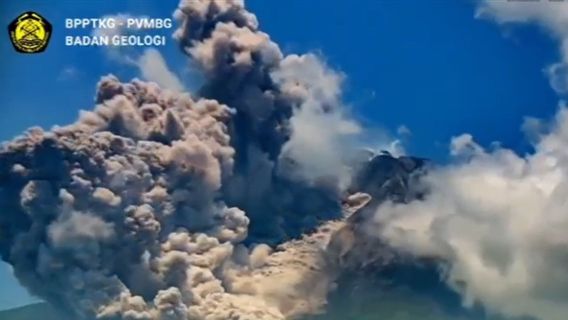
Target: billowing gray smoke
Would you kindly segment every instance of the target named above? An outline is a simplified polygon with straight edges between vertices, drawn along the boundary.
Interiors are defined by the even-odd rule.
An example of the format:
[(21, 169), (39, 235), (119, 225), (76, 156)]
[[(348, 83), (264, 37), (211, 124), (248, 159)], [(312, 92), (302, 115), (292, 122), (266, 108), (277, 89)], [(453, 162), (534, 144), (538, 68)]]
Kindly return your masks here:
[[(101, 79), (97, 96), (100, 103), (94, 112), (84, 112), (76, 124), (46, 132), (31, 128), (25, 135), (4, 146), (0, 154), (1, 178), (1, 245), (3, 258), (12, 264), (19, 280), (34, 293), (81, 318), (126, 319), (230, 319), (239, 315), (244, 319), (281, 319), (285, 316), (316, 312), (321, 309), (335, 273), (329, 267), (324, 249), (333, 231), (342, 226), (341, 222), (328, 223), (311, 236), (282, 245), (275, 254), (266, 244), (246, 247), (239, 244), (246, 239), (249, 219), (242, 210), (224, 204), (221, 183), (233, 170), (234, 149), (230, 145), (226, 124), (234, 114), (229, 108), (213, 100), (202, 99), (195, 101), (188, 96), (161, 90), (155, 85), (138, 81), (125, 84), (111, 76)], [(350, 201), (356, 205), (366, 201), (364, 196)]]
[[(233, 252), (230, 243), (242, 241), (246, 237), (249, 220), (240, 209), (227, 207), (217, 198), (223, 176), (231, 172), (234, 152), (224, 123), (231, 115), (231, 110), (215, 101), (203, 99), (195, 102), (187, 95), (177, 95), (162, 91), (154, 85), (135, 81), (129, 84), (120, 84), (115, 77), (107, 77), (100, 81), (97, 97), (100, 103), (94, 112), (84, 112), (76, 124), (46, 133), (39, 129), (32, 129), (24, 136), (5, 146), (1, 155), (2, 189), (2, 254), (13, 266), (20, 281), (35, 293), (59, 305), (70, 306), (72, 310), (112, 315), (119, 311), (97, 309), (120, 297), (134, 303), (144, 301), (129, 294), (160, 299), (189, 298), (189, 293), (184, 294), (169, 288), (188, 281), (185, 271), (189, 266), (190, 254), (197, 255), (203, 267), (212, 269)], [(185, 254), (175, 250), (177, 246), (183, 246)], [(204, 233), (189, 233), (201, 229)]]
[[(315, 54), (285, 56), (267, 34), (259, 31), (257, 19), (236, 0), (183, 0), (174, 14), (181, 25), (174, 35), (186, 55), (205, 77), (204, 86), (193, 95), (161, 89), (158, 85), (135, 80), (123, 84), (114, 76), (105, 76), (98, 85), (95, 110), (83, 112), (76, 123), (47, 132), (35, 127), (0, 148), (0, 255), (13, 266), (18, 280), (36, 295), (78, 320), (283, 320), (321, 313), (328, 298), (342, 300), (341, 292), (331, 294), (342, 280), (352, 277), (371, 287), (379, 277), (418, 283), (430, 278), (428, 289), (440, 284), (439, 266), (447, 268), (442, 279), (472, 305), (479, 303), (498, 313), (513, 316), (527, 315), (556, 320), (564, 319), (566, 290), (566, 238), (563, 232), (567, 225), (565, 193), (566, 153), (567, 111), (560, 112), (557, 130), (545, 137), (534, 155), (523, 159), (506, 150), (488, 153), (465, 136), (454, 141), (459, 150), (474, 152), (465, 164), (432, 171), (425, 180), (428, 191), (421, 186), (423, 160), (405, 157), (376, 156), (355, 150), (361, 127), (346, 115), (341, 106), (341, 74), (333, 71)], [(426, 272), (416, 273), (415, 265), (427, 265)], [(549, 220), (538, 219), (540, 212), (549, 212)], [(366, 272), (363, 279), (350, 271)]]
[[(358, 132), (357, 124), (342, 117), (339, 100), (341, 76), (328, 68), (314, 55), (291, 55), (284, 57), (277, 44), (271, 41), (268, 35), (259, 31), (256, 17), (245, 10), (239, 1), (183, 1), (175, 15), (181, 22), (181, 27), (175, 34), (183, 49), (201, 69), (207, 81), (199, 94), (204, 97), (213, 98), (237, 110), (229, 125), (232, 144), (237, 151), (235, 159), (235, 173), (222, 187), (227, 203), (243, 208), (251, 219), (251, 239), (274, 243), (300, 234), (315, 225), (317, 219), (337, 218), (339, 213), (339, 188), (346, 185), (349, 175), (342, 160), (329, 163), (329, 159), (340, 159), (344, 139)], [(315, 132), (308, 132), (306, 121)]]
[[(326, 249), (332, 235), (346, 223), (341, 218), (368, 201), (368, 195), (346, 196), (342, 207), (342, 194), (350, 180), (349, 160), (341, 157), (351, 137), (358, 133), (359, 125), (342, 115), (339, 90), (341, 78), (314, 55), (284, 56), (267, 35), (259, 31), (256, 19), (239, 1), (182, 1), (175, 15), (182, 25), (175, 35), (184, 50), (203, 73), (207, 81), (196, 97), (160, 89), (156, 84), (137, 81), (122, 83), (110, 75), (99, 82), (94, 112), (83, 112), (76, 123), (47, 132), (34, 127), (22, 136), (2, 146), (0, 153), (0, 251), (3, 259), (13, 265), (17, 278), (33, 293), (80, 319), (280, 319), (320, 311), (337, 273), (334, 255)], [(327, 127), (320, 132), (305, 131), (311, 122)], [(315, 228), (322, 220), (336, 219)], [(310, 229), (311, 235), (299, 236)]]

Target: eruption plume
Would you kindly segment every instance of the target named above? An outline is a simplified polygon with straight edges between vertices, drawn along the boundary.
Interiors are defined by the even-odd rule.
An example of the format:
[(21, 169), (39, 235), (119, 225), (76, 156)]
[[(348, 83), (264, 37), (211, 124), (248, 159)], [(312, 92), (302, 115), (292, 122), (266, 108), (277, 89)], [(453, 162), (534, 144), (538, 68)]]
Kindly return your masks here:
[[(335, 157), (321, 170), (313, 171), (315, 163), (348, 146), (345, 141), (358, 132), (358, 124), (343, 115), (340, 98), (341, 75), (329, 69), (316, 55), (284, 56), (268, 35), (259, 31), (255, 16), (245, 10), (240, 1), (191, 1), (182, 1), (174, 14), (181, 24), (175, 35), (184, 51), (201, 70), (207, 82), (195, 96), (161, 89), (155, 84), (136, 80), (123, 84), (114, 76), (105, 76), (98, 84), (95, 110), (82, 112), (76, 123), (46, 132), (36, 127), (1, 147), (0, 158), (0, 250), (3, 259), (13, 265), (17, 277), (31, 292), (80, 319), (278, 319), (321, 311), (336, 274), (326, 249), (332, 234), (342, 226), (344, 213), (367, 203), (366, 196), (359, 196), (342, 210), (341, 202), (351, 174), (346, 160)], [(306, 133), (305, 118), (331, 125), (314, 140)], [(317, 228), (319, 221), (333, 220)]]
[[(113, 75), (103, 77), (97, 86), (94, 110), (81, 112), (76, 123), (46, 131), (36, 127), (0, 147), (0, 256), (12, 266), (19, 283), (75, 320), (285, 320), (317, 315), (325, 309), (328, 297), (341, 300), (341, 280), (366, 272), (362, 292), (375, 289), (367, 279), (423, 281), (449, 288), (470, 306), (481, 304), (490, 311), (512, 317), (525, 316), (548, 320), (564, 320), (566, 312), (567, 282), (566, 192), (568, 112), (562, 107), (550, 132), (534, 134), (540, 138), (533, 154), (522, 157), (507, 149), (485, 150), (466, 134), (453, 140), (453, 153), (465, 161), (443, 167), (432, 167), (423, 159), (361, 151), (358, 141), (362, 127), (347, 114), (341, 100), (343, 75), (333, 70), (317, 54), (285, 55), (260, 27), (257, 18), (239, 0), (182, 0), (174, 14), (180, 27), (173, 33), (182, 51), (203, 75), (204, 84), (196, 93), (182, 93), (176, 80), (171, 91), (136, 79), (124, 84)], [(382, 283), (381, 290), (398, 286)]]

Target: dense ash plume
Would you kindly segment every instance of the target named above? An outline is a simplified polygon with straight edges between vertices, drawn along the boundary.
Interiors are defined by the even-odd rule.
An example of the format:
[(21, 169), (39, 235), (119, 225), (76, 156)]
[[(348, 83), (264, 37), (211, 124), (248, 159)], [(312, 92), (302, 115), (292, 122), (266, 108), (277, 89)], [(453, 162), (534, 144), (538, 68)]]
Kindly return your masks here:
[[(157, 86), (137, 81), (123, 85), (113, 77), (106, 77), (99, 84), (98, 105), (94, 112), (84, 112), (76, 124), (46, 132), (33, 128), (23, 136), (4, 146), (0, 158), (2, 176), (1, 197), (2, 252), (4, 259), (11, 263), (20, 281), (35, 293), (51, 302), (85, 313), (79, 316), (106, 315), (110, 311), (99, 308), (119, 298), (145, 301), (140, 297), (162, 297), (173, 292), (167, 288), (174, 286), (184, 291), (185, 270), (189, 265), (189, 256), (164, 246), (176, 240), (194, 255), (199, 257), (204, 268), (213, 268), (232, 252), (230, 243), (242, 241), (246, 236), (249, 220), (240, 209), (227, 207), (217, 198), (223, 175), (231, 173), (234, 151), (230, 145), (224, 122), (232, 114), (227, 107), (211, 100), (194, 101), (188, 96), (160, 90)], [(189, 291), (179, 297), (190, 298)]]
[[(421, 206), (436, 198), (436, 188), (429, 194), (415, 181), (422, 177), (423, 160), (406, 157), (377, 156), (356, 150), (360, 126), (346, 115), (341, 100), (342, 75), (330, 69), (320, 57), (312, 54), (286, 56), (267, 34), (260, 31), (257, 19), (237, 0), (183, 0), (174, 14), (181, 24), (175, 35), (183, 51), (204, 76), (204, 86), (192, 96), (159, 88), (156, 84), (137, 81), (122, 83), (114, 76), (104, 77), (98, 85), (95, 110), (82, 112), (76, 123), (47, 132), (35, 127), (0, 148), (0, 255), (13, 266), (18, 280), (32, 292), (76, 319), (131, 320), (283, 320), (321, 313), (340, 278), (366, 269), (376, 274), (427, 259), (463, 266), (461, 246), (433, 257), (417, 249), (431, 248), (446, 249), (453, 244), (413, 237), (411, 231), (401, 233), (408, 216), (422, 218)], [(536, 290), (545, 296), (565, 288), (535, 278)], [(464, 293), (490, 305), (508, 301), (479, 299), (483, 291), (467, 287)], [(553, 239), (534, 243), (536, 248), (553, 249), (553, 240), (564, 243), (559, 231)], [(499, 256), (499, 249), (511, 243), (499, 239), (489, 258)], [(553, 274), (565, 269), (553, 263), (551, 268), (533, 269)], [(477, 280), (457, 274), (452, 280)], [(422, 234), (439, 232), (424, 227)]]
[[(226, 206), (222, 198), (221, 181), (232, 173), (234, 149), (230, 145), (226, 124), (233, 113), (228, 107), (213, 100), (201, 99), (194, 101), (190, 96), (161, 90), (154, 84), (135, 81), (125, 84), (111, 76), (101, 79), (97, 95), (98, 105), (94, 112), (84, 112), (77, 123), (48, 132), (35, 128), (4, 146), (0, 154), (0, 206), (3, 213), (0, 217), (2, 257), (12, 265), (19, 280), (34, 293), (80, 318), (119, 319), (275, 319), (321, 311), (334, 277), (325, 250), (332, 234), (342, 225), (341, 221), (327, 223), (312, 234), (273, 249), (263, 244), (251, 247), (240, 244), (247, 236), (249, 219), (241, 209)], [(345, 210), (357, 208), (368, 201), (366, 196), (359, 196)]]
[[(0, 251), (3, 259), (14, 266), (16, 276), (30, 291), (78, 319), (227, 319), (274, 320), (321, 312), (338, 271), (335, 247), (327, 248), (332, 236), (345, 225), (344, 216), (368, 202), (368, 195), (343, 196), (351, 177), (350, 160), (335, 156), (346, 153), (347, 141), (360, 130), (357, 124), (342, 114), (340, 96), (341, 75), (331, 70), (315, 55), (292, 55), (284, 57), (277, 45), (258, 29), (256, 18), (238, 1), (182, 1), (176, 15), (182, 24), (176, 35), (183, 48), (204, 74), (206, 83), (196, 96), (161, 89), (155, 84), (136, 80), (123, 84), (113, 76), (104, 77), (98, 85), (95, 111), (83, 111), (76, 123), (47, 132), (35, 127), (0, 148)], [(307, 131), (310, 120), (329, 128), (313, 140), (313, 131)]]
[[(98, 85), (95, 110), (82, 112), (76, 123), (47, 132), (35, 127), (0, 148), (0, 255), (13, 266), (16, 276), (30, 291), (77, 319), (136, 320), (283, 320), (321, 313), (341, 277), (364, 270), (381, 271), (420, 262), (424, 255), (406, 249), (414, 238), (400, 240), (387, 231), (399, 221), (390, 215), (375, 217), (376, 208), (410, 208), (425, 197), (426, 191), (416, 182), (422, 175), (423, 159), (362, 153), (355, 142), (362, 128), (342, 109), (341, 94), (342, 75), (330, 69), (320, 57), (312, 54), (285, 56), (268, 35), (260, 31), (257, 19), (237, 0), (183, 0), (174, 14), (181, 24), (175, 35), (183, 51), (203, 74), (206, 83), (193, 96), (160, 88), (155, 84), (135, 80), (123, 84), (114, 76), (104, 77)], [(371, 219), (379, 220), (380, 231), (367, 224)], [(436, 262), (450, 260), (445, 256), (436, 256)]]
[(199, 94), (204, 97), (213, 98), (237, 110), (229, 125), (232, 145), (236, 150), (234, 175), (222, 185), (226, 202), (246, 211), (251, 220), (250, 240), (274, 243), (297, 236), (314, 227), (318, 219), (338, 218), (340, 211), (339, 197), (341, 189), (348, 184), (351, 173), (346, 165), (349, 159), (342, 159), (339, 155), (354, 147), (346, 141), (358, 133), (360, 127), (342, 113), (340, 97), (341, 75), (328, 68), (317, 56), (310, 54), (284, 56), (277, 44), (266, 34), (259, 31), (256, 17), (244, 9), (242, 1), (181, 1), (175, 15), (182, 24), (175, 34), (184, 50), (205, 76), (206, 82)]

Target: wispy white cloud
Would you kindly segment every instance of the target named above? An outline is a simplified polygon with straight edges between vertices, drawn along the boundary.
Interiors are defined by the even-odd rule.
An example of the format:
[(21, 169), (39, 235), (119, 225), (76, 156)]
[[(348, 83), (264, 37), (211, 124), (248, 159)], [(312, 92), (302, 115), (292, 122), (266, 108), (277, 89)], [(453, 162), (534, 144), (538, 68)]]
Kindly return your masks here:
[(57, 78), (58, 81), (63, 81), (70, 80), (76, 78), (79, 74), (79, 70), (74, 66), (65, 66), (60, 72)]
[[(177, 91), (184, 91), (184, 85), (176, 74), (168, 68), (167, 64), (160, 51), (154, 48), (145, 48), (141, 55), (137, 50), (129, 47), (109, 45), (103, 48), (108, 58), (116, 62), (132, 66), (138, 69), (140, 76), (146, 80), (158, 83), (161, 87)], [(95, 28), (92, 33), (93, 36), (105, 36), (110, 37), (120, 35), (125, 35), (139, 32), (141, 28), (132, 27), (126, 28), (127, 20), (133, 18), (148, 18), (144, 16), (134, 16), (128, 13), (121, 13), (117, 14), (104, 16), (101, 18), (112, 19), (116, 22), (114, 28)]]
[[(135, 17), (127, 13), (121, 13), (117, 14), (107, 15), (101, 17), (101, 19), (114, 20), (115, 23), (113, 28), (108, 27), (102, 28), (94, 28), (92, 32), (92, 36), (97, 37), (109, 37), (124, 35), (137, 32), (140, 29), (132, 28), (126, 28), (126, 22), (129, 18), (133, 18)], [(103, 49), (108, 58), (112, 59), (118, 62), (127, 63), (132, 63), (136, 60), (131, 57), (132, 52), (128, 47), (120, 46), (111, 45), (103, 47)]]
[(417, 200), (407, 204), (387, 203), (378, 209), (373, 226), (368, 228), (371, 234), (378, 235), (396, 248), (419, 257), (437, 258), (446, 271), (445, 276), (447, 283), (462, 295), (466, 304), (481, 303), (491, 311), (510, 316), (528, 315), (544, 320), (564, 320), (568, 311), (568, 233), (568, 202), (565, 197), (568, 192), (568, 110), (562, 105), (552, 125), (546, 125), (546, 133), (532, 133), (538, 135), (534, 153), (522, 157), (511, 150), (497, 147), (490, 152), (477, 144), (471, 135), (465, 134), (452, 140), (451, 153), (458, 158), (454, 164), (433, 170), (424, 180), (431, 190), (424, 200)]
[(568, 94), (568, 2), (560, 1), (506, 1), (485, 0), (481, 1), (476, 13), (476, 17), (493, 20), (500, 24), (511, 24), (526, 23), (535, 24), (541, 27), (550, 33), (559, 42), (559, 53), (561, 57), (561, 61), (546, 67), (545, 71), (549, 77), (551, 85), (556, 92), (563, 94)]
[(325, 178), (333, 178), (340, 186), (345, 187), (350, 182), (351, 173), (347, 165), (347, 156), (355, 151), (355, 141), (362, 130), (358, 123), (344, 114), (340, 98), (343, 75), (329, 68), (318, 56), (311, 54), (301, 56), (293, 55), (286, 57), (278, 71), (272, 74), (273, 79), (283, 86), (285, 92), (294, 96), (302, 97), (304, 101), (300, 107), (294, 110), (294, 114), (290, 120), (291, 136), (289, 140), (283, 147), (281, 157), (284, 161), (282, 167), (298, 177), (313, 182)]
[[(566, 300), (568, 296), (568, 203), (565, 198), (568, 190), (568, 111), (562, 102), (554, 120), (550, 124), (538, 119), (526, 117), (522, 128), (535, 150), (525, 156), (495, 144), (488, 150), (477, 143), (472, 135), (466, 133), (453, 138), (450, 144), (450, 153), (454, 158), (450, 165), (433, 168), (423, 180), (429, 191), (425, 198), (405, 204), (386, 203), (379, 207), (372, 223), (367, 226), (369, 234), (380, 237), (395, 248), (420, 258), (432, 258), (440, 263), (442, 274), (447, 284), (461, 294), (466, 305), (481, 304), (490, 311), (510, 317), (528, 316), (544, 320), (564, 320), (568, 311)], [(547, 31), (559, 44), (560, 61), (545, 68), (552, 87), (560, 94), (568, 94), (568, 3), (548, 1), (501, 1), (485, 0), (480, 2), (476, 14), (478, 18), (489, 19), (501, 24), (535, 24)]]
[(165, 88), (180, 92), (184, 90), (184, 86), (175, 73), (169, 69), (164, 58), (159, 51), (153, 48), (147, 48), (138, 59), (136, 63), (140, 71), (142, 77), (147, 80), (156, 82), (163, 88)]
[(412, 133), (410, 129), (405, 125), (400, 125), (397, 129), (397, 133), (399, 136), (403, 136), (407, 137), (412, 135)]

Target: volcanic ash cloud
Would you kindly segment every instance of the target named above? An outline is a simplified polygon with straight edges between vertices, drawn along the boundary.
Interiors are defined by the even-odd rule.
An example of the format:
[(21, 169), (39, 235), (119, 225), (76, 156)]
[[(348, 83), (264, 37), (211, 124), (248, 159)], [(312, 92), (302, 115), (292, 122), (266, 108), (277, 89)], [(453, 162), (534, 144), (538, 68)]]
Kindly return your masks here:
[(311, 235), (281, 245), (275, 250), (264, 244), (247, 247), (239, 243), (246, 239), (249, 219), (243, 210), (225, 205), (220, 189), (222, 181), (232, 173), (234, 150), (231, 146), (226, 123), (234, 115), (228, 107), (212, 100), (202, 99), (195, 101), (188, 96), (161, 90), (153, 84), (136, 81), (123, 85), (110, 75), (100, 81), (98, 95), (100, 102), (94, 112), (84, 112), (77, 123), (48, 132), (35, 128), (4, 146), (0, 154), (1, 178), (1, 245), (3, 258), (12, 264), (19, 280), (34, 293), (82, 318), (123, 319), (229, 319), (238, 315), (243, 319), (283, 319), (287, 316), (321, 311), (334, 276), (326, 261), (325, 249), (330, 237), (343, 222), (330, 222)]
[(182, 1), (175, 14), (181, 26), (174, 35), (179, 41), (182, 49), (203, 74), (206, 82), (199, 92), (200, 96), (215, 99), (237, 110), (229, 126), (232, 144), (236, 150), (234, 175), (223, 184), (223, 191), (226, 202), (244, 209), (252, 220), (250, 237), (261, 242), (278, 243), (314, 227), (314, 212), (323, 219), (338, 218), (340, 210), (339, 196), (341, 189), (348, 184), (351, 174), (348, 164), (350, 159), (342, 159), (340, 155), (349, 155), (354, 148), (351, 142), (360, 130), (358, 124), (345, 115), (340, 102), (342, 75), (330, 69), (323, 61), (313, 54), (285, 56), (267, 34), (260, 31), (256, 17), (244, 9), (241, 1)]
[[(329, 154), (347, 154), (348, 140), (359, 132), (358, 125), (343, 114), (340, 99), (341, 76), (314, 55), (284, 56), (269, 36), (259, 31), (256, 19), (239, 1), (183, 1), (175, 14), (181, 24), (175, 35), (181, 46), (206, 77), (205, 86), (194, 96), (161, 89), (156, 84), (137, 81), (122, 83), (113, 76), (104, 77), (98, 85), (95, 110), (82, 112), (76, 123), (47, 132), (35, 127), (0, 148), (0, 252), (3, 259), (13, 265), (16, 276), (30, 291), (79, 319), (283, 319), (321, 311), (337, 272), (327, 246), (332, 235), (343, 226), (342, 213), (354, 210), (369, 200), (365, 195), (355, 197), (351, 206), (341, 208), (341, 196), (352, 174), (345, 159), (329, 159)], [(320, 139), (312, 139), (304, 124), (311, 120), (329, 128), (320, 132)], [(321, 144), (323, 156), (314, 152)], [(324, 165), (317, 167), (318, 155)], [(318, 222), (332, 220), (317, 228)]]

